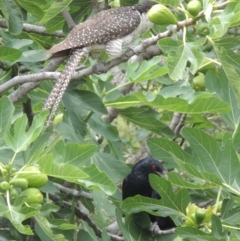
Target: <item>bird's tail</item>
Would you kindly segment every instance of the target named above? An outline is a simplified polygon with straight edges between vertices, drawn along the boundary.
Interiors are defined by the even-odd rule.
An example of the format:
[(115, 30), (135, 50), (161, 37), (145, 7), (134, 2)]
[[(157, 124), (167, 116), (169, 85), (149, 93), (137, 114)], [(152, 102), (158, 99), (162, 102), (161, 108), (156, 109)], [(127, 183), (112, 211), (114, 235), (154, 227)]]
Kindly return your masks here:
[(71, 54), (69, 59), (65, 66), (64, 70), (62, 71), (58, 80), (48, 97), (43, 108), (43, 110), (51, 110), (50, 114), (47, 121), (46, 126), (49, 126), (54, 116), (62, 98), (65, 91), (77, 66), (80, 61), (85, 57), (87, 53), (84, 49), (75, 49)]

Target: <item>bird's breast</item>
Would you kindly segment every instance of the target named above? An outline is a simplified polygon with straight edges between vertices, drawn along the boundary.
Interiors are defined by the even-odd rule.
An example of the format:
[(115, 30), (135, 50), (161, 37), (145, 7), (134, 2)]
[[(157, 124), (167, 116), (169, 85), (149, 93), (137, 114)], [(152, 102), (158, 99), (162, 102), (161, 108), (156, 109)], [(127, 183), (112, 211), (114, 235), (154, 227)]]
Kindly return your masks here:
[(127, 46), (142, 35), (144, 33), (148, 31), (152, 28), (153, 24), (148, 18), (146, 14), (140, 14), (139, 12), (141, 19), (140, 24), (138, 26), (135, 30), (126, 36), (122, 38), (123, 46)]

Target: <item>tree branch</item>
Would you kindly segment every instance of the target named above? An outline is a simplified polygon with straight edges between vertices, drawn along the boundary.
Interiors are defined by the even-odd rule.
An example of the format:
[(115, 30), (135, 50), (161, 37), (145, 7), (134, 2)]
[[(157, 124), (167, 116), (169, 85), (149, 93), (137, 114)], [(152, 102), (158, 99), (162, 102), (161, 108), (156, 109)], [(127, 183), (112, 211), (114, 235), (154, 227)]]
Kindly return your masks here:
[[(53, 33), (50, 33), (52, 34), (46, 32), (46, 28), (42, 26), (40, 26), (24, 23), (23, 26), (23, 31), (31, 33), (34, 33), (46, 36), (52, 36), (61, 38), (65, 37), (65, 36), (61, 30), (57, 31)], [(0, 19), (0, 27), (4, 28), (8, 28), (7, 24), (6, 23), (5, 19)]]
[(68, 188), (61, 185), (57, 183), (54, 183), (54, 186), (59, 190), (64, 193), (68, 195), (73, 196), (78, 198), (81, 197), (92, 200), (93, 199), (92, 194), (82, 191), (76, 191), (78, 190)]
[[(192, 19), (188, 19), (178, 23), (179, 24), (175, 26), (174, 25), (173, 30), (168, 30), (164, 32), (150, 38), (144, 40), (137, 46), (131, 49), (129, 49), (121, 56), (105, 63), (99, 63), (78, 72), (74, 74), (72, 79), (80, 79), (94, 73), (99, 74), (104, 73), (108, 71), (113, 67), (118, 65), (121, 63), (125, 62), (130, 59), (130, 58), (136, 54), (139, 55), (142, 53), (144, 53), (147, 48), (151, 46), (156, 44), (159, 39), (171, 36), (175, 30), (179, 30), (181, 28), (185, 26), (189, 26), (195, 22), (196, 21)], [(9, 96), (10, 101), (15, 102), (21, 99), (22, 97), (33, 89), (37, 87), (38, 87), (42, 80), (46, 79), (42, 77), (42, 79), (35, 82), (27, 83), (24, 84), (11, 94)], [(54, 61), (59, 61), (59, 65), (61, 63), (63, 59), (59, 60), (59, 58), (56, 58), (58, 59)], [(48, 71), (50, 71), (45, 68), (40, 72)], [(14, 86), (14, 84), (9, 84), (10, 86)], [(2, 84), (0, 87), (0, 92), (1, 90)], [(8, 81), (12, 81), (12, 78), (11, 80)]]

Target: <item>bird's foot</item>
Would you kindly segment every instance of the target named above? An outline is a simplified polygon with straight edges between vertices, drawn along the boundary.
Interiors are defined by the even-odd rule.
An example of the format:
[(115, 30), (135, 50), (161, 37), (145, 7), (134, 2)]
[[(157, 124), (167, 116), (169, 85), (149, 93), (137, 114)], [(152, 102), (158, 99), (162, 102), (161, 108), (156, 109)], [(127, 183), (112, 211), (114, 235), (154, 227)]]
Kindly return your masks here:
[(126, 46), (128, 47), (124, 48), (124, 50), (129, 51), (135, 52), (133, 53), (138, 56), (140, 54), (138, 53), (133, 49), (138, 45), (132, 45), (130, 46)]
[(161, 230), (159, 227), (157, 222), (153, 222), (155, 223), (152, 223), (149, 229), (153, 234), (158, 235), (164, 235), (171, 234), (175, 233), (175, 228), (174, 228), (167, 230)]
[(161, 231), (159, 227), (157, 222), (154, 222), (154, 224), (153, 222), (149, 228), (150, 231), (155, 234), (159, 233), (159, 231)]
[(99, 62), (99, 63), (93, 66), (92, 65), (92, 70), (94, 74), (96, 74), (105, 73), (106, 71), (106, 69), (105, 62)]

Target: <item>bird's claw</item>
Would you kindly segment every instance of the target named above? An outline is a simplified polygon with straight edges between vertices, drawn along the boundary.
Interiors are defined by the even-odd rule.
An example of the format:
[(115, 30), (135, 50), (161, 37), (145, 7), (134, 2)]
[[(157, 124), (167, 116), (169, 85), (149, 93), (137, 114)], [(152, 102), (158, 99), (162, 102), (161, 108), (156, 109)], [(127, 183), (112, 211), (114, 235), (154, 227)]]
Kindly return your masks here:
[(153, 222), (155, 223), (152, 223), (149, 229), (153, 234), (157, 234), (162, 231), (161, 230), (159, 227), (157, 222)]

